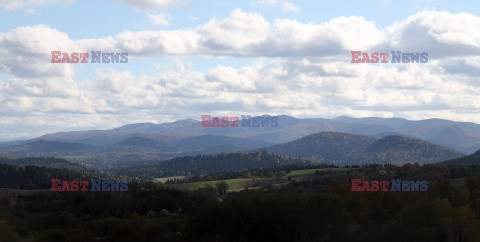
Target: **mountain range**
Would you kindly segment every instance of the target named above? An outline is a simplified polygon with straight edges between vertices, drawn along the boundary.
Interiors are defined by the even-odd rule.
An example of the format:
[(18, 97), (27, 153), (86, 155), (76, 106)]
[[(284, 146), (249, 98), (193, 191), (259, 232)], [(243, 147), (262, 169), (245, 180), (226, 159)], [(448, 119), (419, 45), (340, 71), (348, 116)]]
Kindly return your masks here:
[[(278, 144), (289, 142), (308, 135), (325, 131), (331, 131), (380, 137), (394, 134), (423, 140), (462, 152), (471, 154), (480, 148), (480, 125), (468, 122), (461, 122), (439, 119), (431, 119), (414, 121), (400, 118), (379, 118), (375, 117), (363, 118), (354, 118), (343, 116), (331, 119), (316, 118), (310, 119), (299, 119), (281, 114), (278, 118), (278, 127), (230, 127), (226, 128), (216, 127), (201, 127), (201, 121), (190, 119), (178, 120), (174, 122), (157, 124), (149, 123), (130, 124), (118, 128), (107, 130), (76, 131), (55, 133), (42, 136), (37, 139), (85, 144), (100, 147), (113, 145), (130, 137), (141, 137), (152, 138), (166, 141), (184, 139), (178, 137), (191, 137), (207, 135), (232, 137), (237, 138), (244, 138)], [(266, 114), (259, 117), (271, 117)]]
[(304, 137), (294, 141), (268, 147), (262, 150), (246, 152), (236, 152), (213, 155), (202, 155), (179, 157), (171, 159), (167, 161), (138, 165), (126, 168), (113, 169), (113, 171), (132, 176), (139, 176), (150, 179), (160, 177), (200, 175), (218, 172), (231, 171), (290, 164), (301, 165), (323, 164), (344, 165), (384, 164), (388, 163), (398, 165), (409, 163), (435, 163), (463, 156), (464, 154), (444, 147), (416, 139), (394, 135), (390, 135), (382, 138), (360, 135), (332, 132), (323, 132)]
[[(281, 114), (278, 118), (278, 127), (241, 127), (241, 120), (238, 127), (202, 127), (201, 121), (189, 119), (178, 120), (174, 122), (158, 124), (148, 123), (131, 124), (107, 130), (72, 131), (49, 134), (29, 140), (15, 141), (0, 143), (0, 154), (18, 157), (28, 156), (61, 157), (84, 164), (88, 167), (102, 168), (134, 165), (141, 163), (172, 159), (176, 157), (199, 155), (212, 155), (224, 153), (262, 149), (280, 154), (311, 158), (340, 164), (347, 163), (359, 163), (369, 161), (398, 163), (403, 161), (381, 157), (386, 156), (403, 157), (404, 161), (421, 162), (436, 162), (461, 156), (465, 153), (470, 154), (480, 149), (480, 125), (472, 123), (437, 119), (431, 119), (415, 121), (398, 118), (353, 118), (344, 116), (331, 119), (316, 118), (312, 119), (299, 119)], [(333, 149), (334, 144), (324, 144), (318, 147), (308, 142), (309, 136), (329, 131), (344, 133), (343, 137), (339, 136), (330, 142), (345, 142), (346, 148), (353, 144), (354, 149), (337, 147)], [(423, 140), (430, 144), (407, 150), (393, 150), (389, 147), (378, 148), (385, 142), (393, 146), (402, 142), (408, 147), (407, 143), (420, 143), (416, 140)], [(439, 157), (422, 156), (423, 148), (434, 147)], [(345, 140), (347, 134), (364, 136), (348, 137), (354, 140)], [(258, 118), (270, 118), (273, 116), (263, 115)], [(439, 145), (450, 149), (445, 150)], [(412, 152), (422, 155), (413, 155)]]

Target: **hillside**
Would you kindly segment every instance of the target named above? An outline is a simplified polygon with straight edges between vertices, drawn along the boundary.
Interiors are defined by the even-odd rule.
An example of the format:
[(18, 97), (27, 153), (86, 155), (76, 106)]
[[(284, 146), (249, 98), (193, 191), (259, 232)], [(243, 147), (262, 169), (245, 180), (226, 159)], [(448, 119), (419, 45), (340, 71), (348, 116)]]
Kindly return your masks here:
[(459, 125), (433, 125), (435, 126), (419, 127), (397, 130), (398, 133), (415, 137), (419, 139), (438, 144), (444, 146), (448, 146), (456, 150), (462, 151), (466, 151), (470, 153), (480, 149), (480, 137), (478, 133), (467, 129), (466, 127), (462, 127)]
[(290, 142), (265, 148), (268, 152), (295, 157), (309, 158), (328, 163), (339, 163), (350, 162), (355, 164), (362, 163), (363, 156), (356, 157), (357, 155), (363, 152), (367, 146), (375, 142), (376, 138), (372, 137), (359, 135), (338, 133), (336, 132), (323, 132), (321, 133), (313, 134)]
[(415, 163), (433, 163), (462, 156), (463, 154), (459, 152), (423, 141), (411, 138), (394, 135), (387, 136), (379, 139), (374, 137), (350, 134), (331, 132), (323, 132), (316, 134), (307, 136), (303, 138), (290, 142), (265, 148), (269, 152), (289, 156), (315, 159), (322, 162), (340, 165), (346, 165), (376, 163), (390, 163), (394, 164)]
[(415, 163), (423, 164), (426, 163), (433, 163), (462, 156), (463, 154), (453, 150), (437, 145), (432, 144), (421, 140), (394, 135), (390, 135), (382, 138), (376, 141), (367, 147), (367, 155), (373, 163), (383, 164), (384, 163), (396, 164)]
[(142, 165), (125, 169), (118, 169), (117, 172), (121, 174), (125, 174), (134, 177), (140, 177), (149, 179), (162, 177), (181, 176), (199, 175), (217, 172), (232, 171), (262, 167), (269, 167), (279, 165), (291, 164), (302, 165), (309, 165), (314, 163), (308, 160), (285, 157), (259, 150), (254, 153), (242, 153), (240, 152), (215, 155), (207, 155), (189, 156), (176, 158), (166, 161), (151, 165)]
[(26, 143), (0, 148), (0, 152), (8, 155), (23, 156), (55, 156), (69, 154), (76, 154), (95, 149), (96, 147), (89, 145), (67, 142), (58, 141), (38, 140), (34, 140)]
[(272, 143), (263, 141), (249, 139), (243, 138), (237, 138), (224, 136), (212, 135), (201, 135), (203, 136), (187, 137), (172, 144), (181, 147), (186, 150), (199, 149), (215, 146), (226, 145), (233, 145), (237, 147), (242, 147), (245, 149), (257, 149), (273, 145)]
[(33, 166), (29, 165), (20, 167), (8, 164), (0, 164), (0, 188), (9, 187), (7, 188), (26, 189), (48, 189), (52, 187), (51, 179), (72, 180), (89, 180), (93, 178), (99, 178), (112, 179), (116, 178), (104, 173), (100, 174), (96, 172), (83, 172), (63, 168), (61, 169), (57, 168)]
[(444, 161), (439, 164), (449, 165), (468, 166), (480, 166), (480, 150), (479, 150), (474, 153), (473, 154), (458, 158)]
[(124, 140), (112, 146), (106, 147), (101, 150), (107, 152), (178, 152), (182, 150), (181, 148), (175, 146), (163, 141), (148, 138), (140, 137), (132, 137)]
[(269, 142), (243, 138), (209, 135), (205, 135), (193, 137), (173, 136), (144, 133), (119, 134), (102, 136), (102, 132), (88, 138), (77, 132), (76, 135), (70, 137), (69, 141), (84, 142), (92, 144), (100, 144), (99, 147), (87, 144), (64, 141), (68, 137), (62, 135), (62, 141), (54, 141), (50, 140), (36, 139), (3, 147), (0, 147), (0, 154), (18, 157), (31, 156), (54, 157), (59, 157), (80, 162), (91, 168), (102, 169), (106, 169), (117, 166), (133, 165), (152, 160), (162, 160), (191, 155), (198, 155), (202, 154), (209, 155), (232, 152), (243, 151), (250, 149), (257, 149), (272, 145), (273, 144)]
[(5, 164), (17, 166), (32, 166), (45, 167), (62, 169), (67, 168), (65, 169), (80, 170), (82, 166), (64, 159), (51, 157), (47, 158), (41, 157), (28, 157), (16, 158), (5, 156), (0, 156), (0, 164)]

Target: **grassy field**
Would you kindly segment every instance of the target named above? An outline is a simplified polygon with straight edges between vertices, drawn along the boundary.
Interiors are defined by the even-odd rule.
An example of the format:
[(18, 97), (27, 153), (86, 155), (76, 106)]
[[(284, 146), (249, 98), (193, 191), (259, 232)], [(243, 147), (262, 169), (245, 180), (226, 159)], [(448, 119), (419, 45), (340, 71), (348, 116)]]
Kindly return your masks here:
[(460, 188), (464, 188), (465, 186), (465, 177), (460, 178), (450, 179), (449, 178), (450, 185), (454, 187)]
[(351, 170), (353, 168), (322, 168), (318, 169), (306, 169), (293, 171), (287, 174), (286, 176), (298, 177), (305, 176), (314, 175), (317, 171), (321, 172), (332, 171), (339, 172)]
[[(256, 179), (250, 178), (236, 178), (238, 179), (233, 179), (225, 180), (225, 181), (229, 186), (229, 191), (236, 191), (245, 189), (246, 187), (250, 188), (251, 187), (255, 187), (256, 182), (268, 182), (268, 180), (273, 180), (273, 178), (260, 178)], [(216, 188), (219, 181), (203, 181), (201, 182), (188, 183), (176, 184), (172, 184), (166, 185), (169, 187), (181, 190), (195, 190), (209, 186)]]
[(170, 177), (156, 178), (154, 180), (155, 182), (159, 182), (164, 183), (168, 180), (178, 180), (176, 179), (180, 180), (186, 177), (187, 176), (172, 176), (174, 177)]
[(0, 192), (16, 193), (17, 194), (21, 195), (30, 194), (36, 192), (40, 192), (51, 191), (51, 189), (44, 189), (28, 190), (13, 189), (9, 188), (10, 189), (1, 189)]
[[(344, 172), (354, 168), (320, 168), (318, 169), (307, 169), (294, 171), (286, 174), (277, 180), (273, 177), (269, 178), (243, 178), (231, 179), (225, 180), (229, 186), (228, 191), (240, 191), (246, 188), (254, 189), (261, 185), (270, 184), (274, 185), (285, 184), (289, 182), (289, 176), (294, 180), (305, 179), (306, 177), (314, 175), (317, 171), (320, 172), (334, 171), (335, 172)], [(168, 184), (167, 186), (175, 189), (184, 190), (188, 190), (192, 191), (209, 186), (216, 188), (219, 181), (204, 181), (200, 182), (187, 183), (175, 184)], [(167, 178), (158, 178), (154, 181), (159, 181), (163, 180), (172, 179), (172, 177)]]

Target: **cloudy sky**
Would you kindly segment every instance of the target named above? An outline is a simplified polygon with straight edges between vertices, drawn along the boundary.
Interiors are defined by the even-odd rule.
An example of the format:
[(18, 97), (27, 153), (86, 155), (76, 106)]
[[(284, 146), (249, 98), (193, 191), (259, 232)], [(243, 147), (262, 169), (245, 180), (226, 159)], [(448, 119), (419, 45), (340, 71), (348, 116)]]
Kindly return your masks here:
[[(343, 115), (355, 117), (398, 117), (413, 119), (439, 118), (480, 123), (480, 3), (476, 1), (418, 0), (368, 0), (360, 1), (222, 0), (0, 0), (0, 140), (27, 138), (58, 131), (112, 128), (131, 123), (146, 122), (160, 123), (186, 118), (200, 119), (201, 114), (224, 116), (284, 114), (301, 118), (331, 118)], [(429, 63), (351, 64), (351, 51), (376, 52), (428, 52)], [(51, 63), (51, 51), (71, 52), (128, 52), (128, 63)]]

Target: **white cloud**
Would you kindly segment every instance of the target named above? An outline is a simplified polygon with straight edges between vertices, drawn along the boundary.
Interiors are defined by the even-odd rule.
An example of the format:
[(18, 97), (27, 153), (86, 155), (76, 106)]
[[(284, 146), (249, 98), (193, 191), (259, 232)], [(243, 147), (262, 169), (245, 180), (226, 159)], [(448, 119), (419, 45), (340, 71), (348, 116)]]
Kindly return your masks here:
[(37, 26), (21, 27), (13, 30), (7, 33), (0, 33), (0, 66), (5, 71), (7, 71), (19, 77), (41, 77), (54, 76), (73, 77), (73, 68), (69, 65), (60, 65), (51, 63), (51, 51), (57, 50), (74, 52), (82, 50), (64, 33), (45, 25), (35, 25)]
[[(446, 73), (438, 73), (435, 68), (406, 64), (394, 66), (359, 65), (339, 61), (330, 63), (300, 61), (296, 62), (288, 59), (274, 59), (269, 61), (261, 61), (238, 69), (226, 66), (219, 66), (202, 73), (180, 63), (164, 65), (149, 76), (144, 75), (138, 76), (127, 71), (119, 71), (109, 68), (96, 69), (94, 80), (78, 84), (72, 80), (60, 78), (14, 78), (0, 86), (0, 112), (9, 118), (10, 122), (19, 122), (15, 117), (27, 117), (21, 123), (31, 125), (50, 122), (52, 115), (58, 115), (55, 122), (64, 127), (104, 127), (104, 123), (114, 124), (150, 120), (166, 121), (172, 116), (178, 118), (188, 117), (195, 118), (202, 113), (210, 113), (225, 110), (232, 112), (248, 112), (253, 114), (272, 113), (302, 116), (333, 117), (341, 115), (366, 116), (399, 116), (409, 118), (417, 118), (422, 111), (428, 111), (424, 118), (435, 117), (435, 110), (445, 115), (449, 114), (451, 119), (473, 121), (479, 117), (460, 114), (460, 110), (475, 110), (480, 108), (480, 104), (476, 101), (480, 95), (480, 86), (464, 81), (462, 76)], [(42, 121), (32, 122), (33, 115)], [(79, 117), (76, 121), (70, 118), (74, 116)]]
[[(49, 5), (66, 4), (71, 4), (76, 0), (0, 0), (0, 7), (2, 7), (6, 10), (14, 10), (21, 9), (25, 8), (27, 12), (34, 12), (36, 8)], [(163, 8), (168, 7), (173, 5), (186, 6), (186, 3), (181, 0), (110, 0), (113, 1), (122, 2), (130, 5), (139, 10), (149, 10)]]
[(164, 57), (168, 55), (189, 55), (198, 53), (200, 48), (199, 43), (200, 36), (193, 31), (185, 30), (174, 30), (170, 31), (162, 30), (156, 31), (146, 31), (136, 32), (126, 31), (116, 36), (116, 46), (123, 51), (129, 52), (129, 54), (137, 56)]
[(353, 49), (367, 49), (385, 42), (386, 37), (384, 32), (376, 28), (373, 22), (369, 22), (360, 17), (346, 17), (334, 18), (327, 22), (319, 24), (309, 23), (305, 24), (294, 20), (283, 19), (274, 21), (273, 26), (258, 13), (246, 13), (237, 8), (230, 13), (230, 17), (219, 20), (214, 18), (207, 23), (199, 26), (195, 29), (186, 30), (126, 32), (119, 34), (116, 38), (118, 47), (137, 55), (144, 55), (161, 57), (167, 55), (207, 55), (230, 56), (330, 56), (342, 54)]
[(24, 6), (25, 6), (25, 4), (23, 0), (0, 0), (0, 6), (5, 8), (7, 10), (13, 10), (21, 8)]
[(154, 15), (154, 14), (147, 13), (147, 16), (150, 23), (154, 26), (169, 26), (169, 19), (171, 19), (170, 15), (166, 14), (158, 14)]
[[(192, 29), (176, 30), (155, 30), (134, 32), (128, 31), (101, 39), (92, 39), (70, 40), (66, 34), (46, 26), (23, 27), (0, 35), (0, 46), (10, 49), (26, 49), (25, 54), (32, 55), (29, 44), (36, 45), (28, 35), (30, 31), (44, 41), (46, 48), (40, 48), (38, 52), (47, 53), (56, 46), (74, 45), (77, 49), (101, 48), (105, 50), (116, 50), (127, 51), (133, 56), (140, 57), (144, 56), (155, 57), (199, 55), (204, 56), (282, 57), (287, 58), (296, 57), (324, 59), (324, 61), (341, 58), (347, 60), (351, 50), (374, 51), (387, 51), (397, 50), (429, 53), (429, 59), (448, 58), (480, 55), (480, 18), (470, 14), (452, 14), (444, 12), (420, 12), (383, 30), (376, 27), (374, 22), (368, 21), (361, 17), (338, 17), (322, 23), (303, 23), (296, 20), (278, 19), (270, 23), (261, 14), (244, 12), (238, 8), (231, 12), (229, 17), (224, 19), (213, 19)], [(168, 15), (149, 15), (152, 21), (157, 24), (168, 24)], [(21, 34), (19, 41), (5, 42), (5, 36), (14, 37)], [(0, 66), (11, 67), (0, 58)], [(44, 28), (47, 34), (41, 33)], [(56, 38), (48, 40), (52, 36)]]
[[(470, 14), (452, 14), (444, 12), (420, 12), (384, 30), (376, 28), (375, 24), (360, 17), (338, 17), (323, 23), (302, 23), (296, 20), (278, 19), (271, 24), (259, 14), (244, 12), (236, 8), (230, 14), (230, 18), (212, 20), (193, 29), (179, 30), (163, 30), (134, 32), (128, 31), (101, 39), (89, 39), (71, 40), (67, 34), (45, 25), (21, 27), (6, 33), (0, 33), (0, 68), (18, 77), (38, 77), (59, 76), (71, 78), (74, 70), (72, 65), (60, 65), (50, 63), (51, 51), (56, 50), (67, 52), (98, 50), (129, 52), (131, 57), (158, 57), (199, 55), (203, 56), (233, 56), (301, 58), (305, 61), (329, 61), (336, 60), (349, 61), (351, 50), (376, 51), (387, 51), (396, 50), (420, 52), (428, 52), (430, 62), (439, 58), (456, 59), (467, 56), (480, 56), (480, 18)], [(478, 73), (475, 64), (456, 61), (457, 67), (452, 64), (444, 66), (443, 70), (459, 73), (463, 72)], [(159, 24), (168, 17), (164, 15), (148, 15)], [(318, 73), (336, 73), (335, 68), (313, 70)], [(289, 67), (296, 64), (295, 60)], [(470, 66), (470, 70), (464, 69)]]
[(480, 55), (480, 17), (467, 13), (452, 14), (447, 12), (423, 11), (409, 17), (405, 20), (397, 23), (387, 29), (390, 41), (385, 43), (389, 48), (407, 51), (409, 50), (428, 51), (430, 56), (437, 57), (446, 57)]
[(270, 55), (277, 56), (287, 55), (298, 56), (328, 56), (337, 55), (344, 51), (355, 50), (366, 50), (374, 46), (383, 42), (386, 38), (384, 32), (376, 28), (373, 22), (369, 22), (360, 17), (340, 17), (321, 24), (314, 24), (310, 23), (306, 24), (293, 20), (284, 19), (275, 21), (274, 30), (264, 50), (270, 52)]
[(199, 27), (198, 32), (202, 37), (201, 41), (204, 46), (214, 51), (218, 49), (220, 50), (225, 49), (228, 51), (230, 49), (237, 49), (246, 47), (263, 42), (267, 39), (271, 25), (259, 14), (251, 13), (245, 13), (239, 9), (235, 9), (230, 13), (230, 17), (222, 20), (213, 19), (205, 25)]
[(280, 5), (283, 12), (287, 12), (291, 11), (294, 12), (298, 12), (296, 13), (300, 12), (299, 9), (299, 7), (290, 2), (284, 1), (282, 1)]
[(35, 12), (35, 8), (48, 5), (66, 4), (70, 4), (76, 0), (22, 0), (0, 0), (0, 7), (3, 7), (4, 9), (9, 11), (12, 10), (22, 9), (25, 8), (27, 13), (31, 13)]

